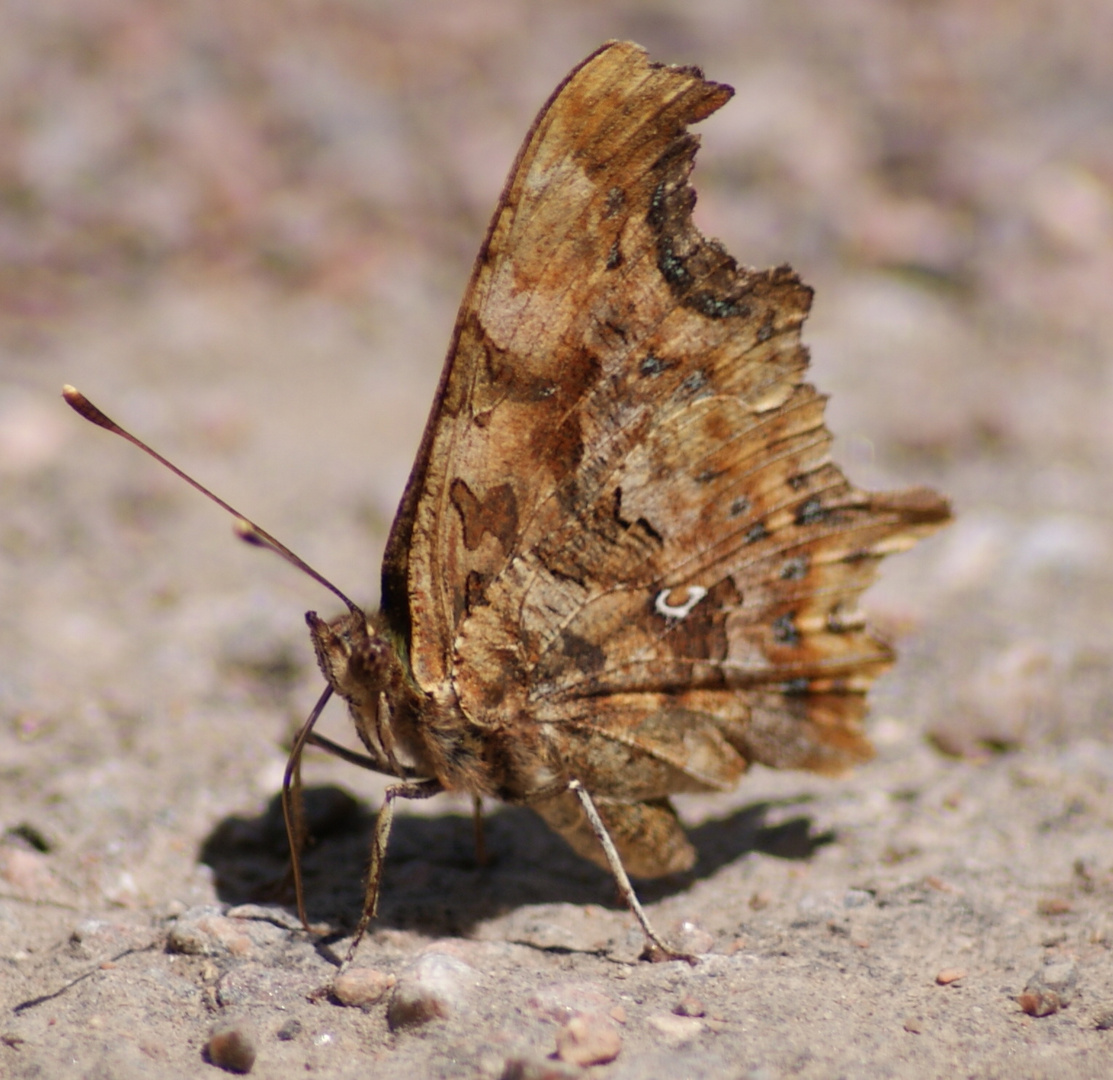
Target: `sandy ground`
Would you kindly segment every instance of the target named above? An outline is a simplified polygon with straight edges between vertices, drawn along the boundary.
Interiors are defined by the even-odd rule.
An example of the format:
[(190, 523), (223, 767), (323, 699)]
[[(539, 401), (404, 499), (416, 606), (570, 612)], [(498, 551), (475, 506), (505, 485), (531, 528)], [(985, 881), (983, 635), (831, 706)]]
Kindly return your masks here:
[[(1104, 0), (619, 3), (167, 3), (9, 5), (0, 53), (0, 832), (0, 1075), (56, 1078), (216, 1075), (202, 1054), (213, 1025), (227, 1022), (256, 1042), (258, 1077), (565, 1076), (577, 1069), (548, 1057), (579, 1030), (597, 1077), (1104, 1077), (1113, 1073), (1113, 645), (1113, 468), (1113, 11)], [(701, 965), (638, 963), (639, 938), (605, 875), (577, 860), (526, 811), (488, 807), (489, 866), (476, 865), (467, 806), (444, 798), (406, 809), (392, 845), (382, 914), (359, 961), (399, 985), (362, 1009), (319, 998), (357, 913), (369, 827), (384, 785), (318, 754), (306, 764), (318, 845), (308, 859), (310, 917), (338, 928), (334, 939), (309, 941), (276, 897), (285, 843), (273, 807), (289, 736), (320, 690), (301, 613), (336, 605), (278, 560), (234, 542), (220, 513), (124, 444), (79, 422), (57, 397), (72, 381), (361, 600), (374, 602), (380, 551), (424, 421), (460, 293), (508, 164), (537, 106), (571, 65), (608, 37), (639, 39), (662, 61), (697, 63), (739, 93), (705, 128), (696, 179), (699, 223), (751, 265), (791, 262), (818, 291), (807, 333), (846, 471), (867, 487), (929, 483), (954, 497), (958, 523), (889, 567), (868, 601), (876, 620), (899, 638), (903, 658), (873, 699), (878, 760), (842, 781), (755, 771), (732, 796), (682, 802), (701, 859), (692, 874), (641, 890), (664, 933), (709, 954)], [(410, 1025), (396, 1003), (411, 987), (444, 1000), (446, 1018)], [(1054, 989), (1065, 1008), (1034, 1018), (1018, 1002), (1027, 987), (1038, 1004)], [(339, 708), (326, 730), (346, 736)]]

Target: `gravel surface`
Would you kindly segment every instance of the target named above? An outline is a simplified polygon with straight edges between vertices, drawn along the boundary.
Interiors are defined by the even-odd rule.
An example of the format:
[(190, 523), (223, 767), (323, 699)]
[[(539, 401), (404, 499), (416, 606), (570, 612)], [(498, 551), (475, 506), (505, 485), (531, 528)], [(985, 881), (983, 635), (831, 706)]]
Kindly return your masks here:
[[(1113, 8), (1104, 0), (619, 3), (243, 1), (68, 0), (8, 7), (0, 59), (0, 770), (0, 1075), (21, 1078), (215, 1077), (217, 1065), (259, 1076), (560, 1078), (1105, 1077), (1113, 1073), (1113, 643), (1113, 380)], [(681, 800), (700, 859), (692, 873), (640, 889), (656, 925), (703, 962), (639, 963), (640, 935), (605, 874), (580, 861), (527, 810), (487, 806), (488, 866), (477, 865), (468, 804), (444, 797), (404, 808), (396, 822), (380, 915), (345, 983), (327, 992), (358, 914), (371, 823), (385, 784), (316, 752), (304, 767), (316, 844), (306, 860), (310, 919), (336, 933), (310, 939), (290, 909), (278, 792), (289, 737), (320, 691), (302, 612), (335, 608), (330, 597), (275, 558), (233, 540), (227, 519), (166, 472), (67, 411), (58, 392), (69, 381), (288, 544), (349, 594), (373, 604), (382, 544), (415, 451), (465, 279), (510, 161), (536, 109), (571, 65), (608, 37), (638, 39), (660, 61), (696, 63), (739, 94), (705, 125), (695, 178), (700, 226), (750, 265), (790, 262), (818, 292), (806, 333), (842, 464), (863, 487), (929, 484), (954, 497), (956, 525), (891, 564), (866, 600), (876, 622), (899, 639), (902, 660), (873, 696), (877, 761), (840, 780), (756, 770), (730, 796)], [(339, 707), (324, 730), (348, 738)]]

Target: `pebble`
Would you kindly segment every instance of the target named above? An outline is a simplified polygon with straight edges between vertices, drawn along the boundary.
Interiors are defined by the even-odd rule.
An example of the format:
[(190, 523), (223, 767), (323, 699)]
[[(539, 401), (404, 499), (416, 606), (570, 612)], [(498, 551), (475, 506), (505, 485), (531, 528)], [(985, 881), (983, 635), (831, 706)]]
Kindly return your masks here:
[(231, 956), (240, 959), (254, 958), (257, 953), (282, 943), (287, 939), (288, 930), (277, 924), (267, 909), (253, 908), (267, 913), (262, 917), (240, 917), (232, 913), (250, 910), (246, 905), (224, 912), (220, 907), (208, 905), (191, 908), (172, 922), (168, 934), (167, 947), (169, 951), (210, 957)]
[(698, 1018), (706, 1015), (706, 1009), (704, 1003), (697, 997), (688, 993), (682, 997), (673, 1008), (674, 1014), (683, 1017)]
[(58, 892), (58, 884), (51, 870), (48, 857), (38, 851), (15, 846), (0, 845), (0, 878), (16, 892), (29, 899), (47, 900), (55, 898)]
[(229, 908), (224, 914), (230, 919), (251, 920), (269, 924), (293, 932), (300, 932), (304, 929), (300, 920), (295, 914), (274, 906), (267, 906), (251, 903), (243, 903)]
[(977, 760), (986, 758), (995, 752), (1018, 747), (1030, 742), (1048, 709), (1054, 690), (1056, 675), (1053, 657), (1041, 642), (1021, 640), (998, 654), (987, 656), (969, 678), (960, 698), (959, 707), (937, 722), (929, 731), (929, 736), (942, 753)]
[(648, 1024), (658, 1031), (669, 1045), (676, 1047), (691, 1041), (700, 1035), (705, 1029), (704, 1023), (699, 1018), (681, 1016), (670, 1014), (660, 1014), (648, 1018)]
[(695, 923), (685, 920), (676, 926), (667, 940), (672, 947), (683, 953), (691, 955), (701, 955), (710, 952), (714, 944), (714, 937)]
[(612, 999), (600, 984), (585, 980), (550, 984), (535, 991), (525, 1000), (526, 1007), (536, 1016), (562, 1024), (575, 1015), (587, 1012), (609, 1010), (613, 1004)]
[(1037, 905), (1037, 913), (1044, 916), (1056, 916), (1072, 913), (1073, 907), (1070, 901), (1062, 897), (1049, 897), (1040, 900)]
[(255, 1062), (256, 1048), (253, 1032), (244, 1024), (239, 1022), (220, 1024), (213, 1030), (206, 1047), (209, 1059), (215, 1065), (227, 1071), (242, 1074), (250, 1072)]
[(1056, 959), (1031, 976), (1017, 1000), (1022, 1010), (1028, 1015), (1039, 1017), (1051, 1015), (1070, 1004), (1076, 992), (1078, 973), (1076, 964), (1071, 959)]
[(1097, 1030), (1108, 1030), (1113, 1029), (1113, 1009), (1106, 1009), (1097, 1014), (1094, 1018), (1094, 1025)]
[(1041, 991), (1030, 991), (1026, 990), (1017, 996), (1017, 1001), (1023, 1012), (1030, 1016), (1041, 1017), (1051, 1015), (1058, 1011), (1061, 1005), (1057, 995)]
[(199, 913), (197, 909), (193, 909), (175, 922), (168, 934), (167, 947), (170, 952), (196, 956), (209, 956), (230, 955), (242, 959), (251, 955), (253, 948), (252, 938), (245, 933), (243, 922), (229, 919), (211, 909), (200, 909), (205, 913)]
[(916, 1017), (909, 1017), (904, 1020), (903, 1027), (905, 1031), (914, 1034), (921, 1034), (923, 1030), (923, 1025), (920, 1019)]
[(394, 988), (387, 1014), (388, 1023), (392, 1030), (421, 1025), (436, 1019), (446, 1019), (461, 1009), (476, 986), (477, 975), (474, 969), (456, 957), (431, 951), (421, 956), (401, 973)]
[(99, 958), (131, 948), (140, 948), (149, 943), (151, 934), (146, 929), (122, 923), (96, 919), (86, 919), (77, 924), (71, 932), (68, 944), (68, 952), (74, 957), (88, 960)]
[(342, 1005), (366, 1009), (381, 1000), (396, 983), (396, 977), (373, 968), (357, 967), (341, 973), (334, 980), (331, 989), (332, 995), (336, 1001)]
[(826, 922), (832, 918), (841, 916), (843, 908), (841, 897), (830, 891), (817, 891), (804, 894), (797, 902), (797, 918), (790, 924), (794, 928), (802, 928)]
[(300, 1020), (295, 1017), (291, 1017), (283, 1023), (276, 1033), (277, 1038), (281, 1041), (291, 1041), (297, 1038), (302, 1032), (302, 1025)]
[(956, 968), (945, 968), (940, 970), (935, 977), (936, 984), (943, 986), (948, 985), (966, 977), (967, 973), (966, 969), (954, 967)]
[(606, 1014), (589, 1012), (573, 1016), (559, 1029), (556, 1039), (556, 1056), (567, 1063), (583, 1067), (607, 1063), (614, 1060), (622, 1050), (622, 1036), (614, 1020)]

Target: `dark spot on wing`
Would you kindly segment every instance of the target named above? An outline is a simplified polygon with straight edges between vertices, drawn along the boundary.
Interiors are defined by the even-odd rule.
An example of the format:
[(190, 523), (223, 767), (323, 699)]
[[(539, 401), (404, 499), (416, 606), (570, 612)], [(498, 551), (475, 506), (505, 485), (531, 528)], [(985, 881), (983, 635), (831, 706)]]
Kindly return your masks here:
[(583, 673), (589, 675), (602, 670), (606, 662), (606, 652), (601, 646), (577, 635), (568, 630), (564, 630), (561, 635), (560, 651), (566, 657)]
[(627, 342), (628, 334), (628, 329), (625, 323), (615, 321), (614, 319), (605, 319), (602, 324), (604, 328), (611, 335), (618, 338), (624, 346)]
[(614, 186), (608, 190), (603, 212), (603, 219), (606, 220), (612, 217), (622, 209), (626, 203), (626, 196), (624, 190), (618, 186)]
[(450, 499), (460, 515), (464, 533), (464, 542), (467, 549), (472, 552), (479, 546), (485, 534), (494, 536), (506, 554), (511, 550), (518, 527), (517, 499), (513, 487), (509, 484), (502, 484), (489, 490), (482, 499), (478, 498), (463, 479), (455, 478), (450, 486)]
[(473, 569), (468, 574), (465, 585), (465, 603), (469, 612), (486, 603), (485, 591), (487, 582), (486, 576)]
[(751, 305), (734, 300), (729, 300), (717, 297), (708, 292), (701, 292), (693, 293), (687, 300), (688, 305), (710, 318), (720, 319), (730, 317), (748, 317), (752, 311)]
[(583, 455), (583, 435), (579, 411), (568, 411), (561, 419), (559, 424), (553, 427), (540, 424), (531, 432), (530, 447), (536, 462), (552, 462), (553, 471), (568, 478), (558, 493), (564, 505), (575, 504), (577, 497), (575, 486), (575, 476)]
[(792, 646), (798, 645), (800, 638), (799, 631), (794, 622), (796, 612), (789, 612), (777, 617), (772, 624), (772, 634), (775, 641), (781, 644)]
[[(739, 268), (736, 262), (719, 243), (702, 237), (692, 224), (691, 217), (696, 195), (687, 182), (697, 142), (693, 136), (685, 134), (675, 140), (653, 167), (661, 177), (651, 197), (646, 220), (656, 236), (657, 268), (678, 302), (710, 319), (749, 318), (754, 314), (754, 286), (761, 276)], [(770, 308), (767, 321), (773, 314)]]
[(819, 498), (814, 496), (802, 502), (796, 513), (795, 520), (797, 525), (805, 526), (814, 524), (822, 521), (827, 517), (829, 512), (824, 508)]
[(710, 381), (706, 372), (702, 370), (697, 370), (686, 377), (681, 384), (680, 389), (681, 393), (688, 395), (695, 396), (707, 386)]
[(752, 544), (760, 541), (768, 536), (769, 532), (766, 526), (763, 522), (757, 522), (749, 529), (745, 535), (744, 540), (745, 544)]
[(644, 517), (639, 517), (633, 526), (640, 531), (658, 545), (663, 544), (664, 539), (661, 533)]

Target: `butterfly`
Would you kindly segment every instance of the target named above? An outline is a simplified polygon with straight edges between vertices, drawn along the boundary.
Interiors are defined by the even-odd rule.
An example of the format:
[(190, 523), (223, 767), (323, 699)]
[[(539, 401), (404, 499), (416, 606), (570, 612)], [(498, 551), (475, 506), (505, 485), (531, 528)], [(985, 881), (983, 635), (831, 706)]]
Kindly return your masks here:
[[(306, 615), (326, 691), (295, 745), (286, 787), (295, 793), (301, 748), (312, 742), (395, 778), (377, 821), (364, 909), (349, 959), (376, 907), (394, 802), (452, 790), (531, 807), (582, 856), (610, 869), (651, 943), (676, 956), (646, 919), (626, 875), (649, 878), (690, 870), (696, 855), (668, 798), (675, 793), (729, 791), (751, 763), (835, 773), (872, 755), (862, 723), (869, 684), (894, 660), (891, 648), (868, 630), (856, 604), (884, 555), (907, 548), (950, 520), (948, 501), (923, 488), (880, 494), (856, 490), (830, 460), (823, 397), (803, 379), (809, 357), (799, 338), (813, 293), (787, 265), (761, 272), (743, 267), (693, 226), (691, 173), (698, 141), (687, 129), (725, 104), (734, 92), (693, 68), (658, 65), (636, 44), (610, 41), (573, 69), (541, 109), (519, 152), (471, 274), (425, 433), (383, 556), (381, 610), (369, 616), (350, 600), (348, 613), (330, 621)], [(312, 733), (312, 722), (331, 693), (345, 699), (365, 754), (355, 755)], [(244, 522), (244, 538), (275, 547), (269, 535)], [(298, 840), (296, 797), (287, 796), (291, 833)]]

